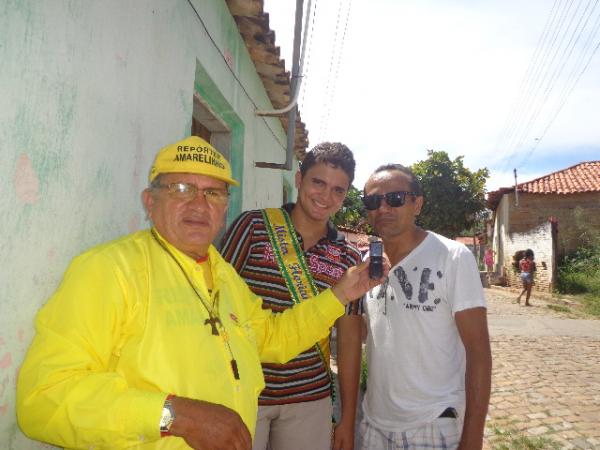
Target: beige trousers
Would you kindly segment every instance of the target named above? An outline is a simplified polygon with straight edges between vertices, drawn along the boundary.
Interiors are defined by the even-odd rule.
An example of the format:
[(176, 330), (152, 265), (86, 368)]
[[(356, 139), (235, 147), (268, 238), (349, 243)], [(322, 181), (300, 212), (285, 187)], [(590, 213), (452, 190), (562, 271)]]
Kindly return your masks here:
[(323, 399), (309, 402), (267, 406), (259, 406), (257, 424), (253, 446), (253, 450), (327, 450), (331, 449), (332, 417), (332, 404), (330, 396)]

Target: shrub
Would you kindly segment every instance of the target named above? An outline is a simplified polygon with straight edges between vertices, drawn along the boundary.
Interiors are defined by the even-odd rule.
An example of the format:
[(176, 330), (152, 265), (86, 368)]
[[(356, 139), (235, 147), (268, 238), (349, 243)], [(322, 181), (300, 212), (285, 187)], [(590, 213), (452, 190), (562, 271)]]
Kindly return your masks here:
[(594, 295), (590, 294), (585, 296), (583, 301), (586, 311), (591, 314), (598, 316), (600, 316), (600, 295)]
[(566, 256), (560, 261), (558, 266), (557, 289), (560, 293), (571, 294), (584, 294), (583, 303), (587, 312), (596, 315), (600, 315), (600, 244), (597, 240), (594, 245), (579, 248), (578, 250)]
[(574, 252), (562, 258), (558, 265), (557, 287), (559, 292), (572, 294), (585, 293), (589, 293), (600, 297), (600, 245), (596, 245), (591, 247), (581, 247)]
[(560, 272), (560, 268), (557, 283), (557, 288), (560, 293), (569, 294), (579, 294), (586, 293), (588, 289), (587, 282), (588, 284), (588, 277), (582, 273)]

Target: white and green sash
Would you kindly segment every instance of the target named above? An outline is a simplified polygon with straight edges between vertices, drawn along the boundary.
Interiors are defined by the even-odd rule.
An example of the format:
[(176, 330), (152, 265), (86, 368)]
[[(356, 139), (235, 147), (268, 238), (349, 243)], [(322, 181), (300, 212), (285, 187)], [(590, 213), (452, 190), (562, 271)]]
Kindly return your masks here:
[[(290, 217), (286, 211), (280, 208), (269, 208), (262, 210), (262, 214), (277, 263), (294, 302), (297, 303), (317, 295), (319, 293), (313, 278), (309, 270), (301, 247)], [(314, 344), (330, 377), (332, 400), (334, 397), (334, 381), (330, 366), (330, 351), (329, 336)]]

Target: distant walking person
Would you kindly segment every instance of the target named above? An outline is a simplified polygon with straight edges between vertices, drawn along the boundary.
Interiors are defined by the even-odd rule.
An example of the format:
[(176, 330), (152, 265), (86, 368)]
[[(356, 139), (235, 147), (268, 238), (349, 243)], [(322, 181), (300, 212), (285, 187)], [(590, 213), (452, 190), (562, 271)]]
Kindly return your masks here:
[(494, 271), (494, 257), (495, 253), (492, 248), (488, 247), (487, 248), (484, 255), (484, 262), (487, 270), (487, 274), (488, 280), (489, 281), (491, 277), (491, 275)]
[(523, 290), (519, 295), (517, 299), (517, 303), (520, 303), (521, 298), (524, 293), (526, 293), (525, 306), (532, 306), (529, 301), (533, 284), (533, 273), (536, 269), (536, 265), (534, 259), (534, 252), (530, 249), (526, 249), (523, 258), (519, 262), (520, 275), (523, 285)]

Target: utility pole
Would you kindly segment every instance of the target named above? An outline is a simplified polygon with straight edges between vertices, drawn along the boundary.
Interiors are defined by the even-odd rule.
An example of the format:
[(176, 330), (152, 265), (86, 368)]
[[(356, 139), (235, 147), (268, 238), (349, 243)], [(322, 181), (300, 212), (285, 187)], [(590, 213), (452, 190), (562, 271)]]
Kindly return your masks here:
[(517, 169), (515, 167), (513, 170), (514, 174), (515, 184), (515, 206), (517, 207), (519, 206), (518, 193), (517, 173)]

